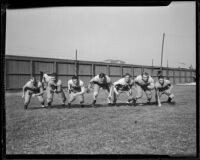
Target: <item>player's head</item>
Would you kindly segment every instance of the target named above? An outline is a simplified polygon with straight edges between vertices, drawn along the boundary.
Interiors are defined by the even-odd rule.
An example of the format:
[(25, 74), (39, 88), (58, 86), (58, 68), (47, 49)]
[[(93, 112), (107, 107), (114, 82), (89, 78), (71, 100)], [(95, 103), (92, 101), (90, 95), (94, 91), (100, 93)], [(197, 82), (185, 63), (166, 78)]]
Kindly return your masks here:
[(106, 76), (104, 73), (100, 73), (99, 76), (100, 81), (103, 82), (105, 80)]
[(34, 77), (31, 77), (30, 81), (35, 84), (37, 80), (36, 81), (36, 77), (32, 76)]
[(53, 73), (51, 74), (52, 80), (55, 80), (56, 82), (57, 78), (57, 74), (55, 73)]
[(40, 73), (40, 82), (42, 82), (44, 77), (43, 76), (44, 74), (41, 70)]
[(128, 73), (127, 72), (124, 76), (126, 82), (129, 82), (131, 77), (132, 76)]
[(159, 83), (162, 84), (164, 83), (164, 76), (160, 75), (158, 78)]
[(74, 84), (77, 84), (78, 82), (78, 77), (74, 75), (73, 77), (72, 75), (72, 80)]
[(148, 81), (149, 75), (147, 72), (143, 72), (142, 75), (143, 82), (144, 80), (145, 82)]

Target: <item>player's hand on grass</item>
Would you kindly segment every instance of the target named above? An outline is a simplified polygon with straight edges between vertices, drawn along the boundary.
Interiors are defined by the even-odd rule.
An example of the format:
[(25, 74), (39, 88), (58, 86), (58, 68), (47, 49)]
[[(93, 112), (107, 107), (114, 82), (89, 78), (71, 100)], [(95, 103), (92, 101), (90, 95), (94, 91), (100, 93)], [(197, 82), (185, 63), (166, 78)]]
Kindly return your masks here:
[(160, 108), (162, 106), (160, 102), (158, 105)]
[(90, 89), (88, 87), (86, 90), (86, 93), (90, 93)]
[(37, 94), (32, 94), (32, 97), (35, 97), (36, 95)]
[(24, 95), (22, 95), (22, 98), (24, 98)]

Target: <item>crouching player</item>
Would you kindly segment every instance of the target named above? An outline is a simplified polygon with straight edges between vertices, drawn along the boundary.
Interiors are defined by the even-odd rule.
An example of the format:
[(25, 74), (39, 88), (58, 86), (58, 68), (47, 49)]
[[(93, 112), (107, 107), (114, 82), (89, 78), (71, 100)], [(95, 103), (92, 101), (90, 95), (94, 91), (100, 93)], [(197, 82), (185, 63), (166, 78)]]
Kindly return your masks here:
[(108, 95), (107, 101), (108, 99), (108, 104), (111, 105), (111, 98), (112, 88), (112, 84), (111, 80), (108, 76), (103, 73), (99, 73), (101, 74), (95, 76), (95, 77), (90, 80), (87, 91), (89, 94), (91, 86), (93, 85), (94, 91), (93, 95), (93, 99), (92, 106), (95, 107), (97, 97), (99, 93), (100, 88), (101, 88), (107, 91)]
[(53, 101), (53, 99), (54, 93), (59, 94), (60, 94), (62, 102), (60, 103), (63, 105), (65, 105), (66, 97), (62, 88), (62, 81), (57, 79), (57, 77), (55, 73), (53, 73), (52, 76), (50, 76), (46, 74), (43, 75), (43, 80), (46, 84), (47, 82), (47, 89), (46, 87), (47, 97), (47, 102), (48, 106), (52, 106), (51, 105)]
[(38, 82), (35, 77), (32, 77), (23, 87), (23, 93), (22, 98), (24, 98), (24, 109), (27, 109), (31, 99), (31, 97), (37, 97), (43, 108), (44, 106), (44, 102), (43, 93), (44, 93), (42, 84), (39, 80)]
[(131, 79), (131, 77), (129, 73), (126, 73), (124, 77), (113, 83), (114, 89), (114, 97), (113, 104), (116, 104), (116, 102), (120, 94), (124, 92), (127, 94), (128, 98), (127, 104), (128, 103), (130, 103), (134, 101), (133, 97), (132, 96), (132, 87), (134, 83), (133, 79)]
[(69, 102), (68, 104), (70, 108), (72, 102), (75, 100), (76, 96), (80, 97), (79, 98), (79, 101), (81, 105), (81, 107), (84, 107), (83, 102), (84, 104), (84, 95), (85, 89), (83, 81), (79, 80), (77, 76), (72, 76), (72, 80), (71, 78), (68, 82), (68, 85), (69, 98)]
[(156, 100), (158, 104), (159, 107), (161, 107), (161, 101), (160, 99), (163, 94), (164, 94), (168, 96), (168, 101), (169, 103), (173, 100), (171, 99), (174, 99), (174, 95), (175, 94), (171, 93), (171, 91), (173, 87), (173, 86), (169, 80), (164, 79), (164, 76), (160, 75), (158, 78), (158, 80), (155, 84), (156, 94)]
[(147, 102), (149, 105), (152, 98), (152, 92), (154, 89), (154, 81), (153, 79), (148, 73), (144, 72), (143, 73), (135, 78), (135, 82), (136, 96), (135, 103), (136, 105), (136, 101), (141, 98), (142, 98), (143, 94), (143, 90), (145, 93), (147, 98)]

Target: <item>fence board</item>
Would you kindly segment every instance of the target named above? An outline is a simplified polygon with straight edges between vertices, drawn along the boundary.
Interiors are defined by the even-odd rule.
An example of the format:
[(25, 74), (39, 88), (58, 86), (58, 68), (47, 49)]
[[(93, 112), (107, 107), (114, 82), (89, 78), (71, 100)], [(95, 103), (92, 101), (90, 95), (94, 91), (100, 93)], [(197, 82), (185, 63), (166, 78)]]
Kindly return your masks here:
[(31, 75), (9, 75), (7, 78), (7, 85), (8, 89), (18, 89), (23, 87), (26, 83), (27, 82), (29, 81), (31, 77), (29, 76)]
[(30, 61), (21, 61), (7, 60), (7, 64), (6, 65), (7, 69), (7, 73), (10, 74), (29, 74), (31, 73), (30, 68)]
[(114, 75), (119, 76), (121, 75), (121, 67), (117, 67), (111, 66), (110, 69), (110, 75)]
[(141, 74), (142, 72), (142, 68), (134, 68), (134, 77), (135, 77)]
[(81, 75), (92, 75), (92, 66), (90, 65), (79, 65), (78, 71), (79, 70), (78, 74)]
[(103, 73), (108, 74), (107, 67), (108, 66), (102, 65), (95, 65), (95, 75), (97, 75), (101, 73)]
[(132, 76), (133, 76), (132, 73), (132, 68), (123, 67), (123, 74), (124, 76), (127, 72), (128, 73)]
[(32, 63), (34, 63), (33, 67), (34, 65), (34, 73), (39, 74), (40, 72), (41, 71), (46, 72), (44, 73), (50, 74), (54, 72), (54, 63), (52, 62), (38, 62), (36, 61)]
[(57, 63), (57, 68), (58, 74), (63, 74), (74, 75), (75, 73), (75, 64), (72, 64), (68, 63), (70, 64), (65, 63), (67, 64), (63, 63)]

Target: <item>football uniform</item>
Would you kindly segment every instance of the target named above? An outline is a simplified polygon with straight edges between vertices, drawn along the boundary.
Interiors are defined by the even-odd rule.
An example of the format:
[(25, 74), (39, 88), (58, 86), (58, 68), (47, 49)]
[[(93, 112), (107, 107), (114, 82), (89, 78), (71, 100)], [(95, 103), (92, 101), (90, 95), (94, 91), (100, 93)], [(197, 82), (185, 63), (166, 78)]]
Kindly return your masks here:
[(129, 91), (132, 87), (134, 83), (134, 82), (131, 78), (130, 81), (127, 83), (125, 80), (125, 78), (122, 78), (112, 84), (114, 85), (114, 86), (117, 90), (122, 91)]
[[(38, 81), (34, 84), (32, 81), (28, 81), (25, 85), (24, 88), (25, 86), (25, 92), (24, 99), (25, 97), (24, 101), (25, 105), (28, 105), (30, 102), (30, 100), (33, 94), (34, 94), (40, 93), (40, 91), (42, 87), (42, 83)], [(44, 101), (43, 96), (41, 95), (39, 96), (37, 96), (37, 97), (39, 101), (39, 102), (43, 103)]]
[(142, 97), (143, 95), (143, 91), (144, 91), (146, 95), (148, 100), (150, 100), (152, 97), (152, 93), (151, 93), (154, 88), (154, 81), (152, 77), (150, 75), (147, 81), (146, 83), (142, 78), (142, 75), (140, 75), (136, 77), (135, 80), (136, 95), (136, 99), (138, 99)]
[(53, 102), (53, 98), (54, 92), (56, 89), (56, 93), (60, 94), (62, 102), (62, 104), (64, 104), (66, 100), (66, 97), (62, 88), (62, 82), (61, 80), (57, 80), (56, 82), (55, 78), (47, 75), (45, 78), (46, 82), (47, 82), (47, 86), (46, 90), (47, 94), (47, 103), (50, 104)]
[[(132, 94), (132, 87), (134, 83), (134, 82), (131, 78), (128, 83), (127, 81), (126, 83), (125, 78), (122, 78), (117, 81), (113, 83), (114, 87), (114, 98), (113, 103), (116, 103), (117, 99), (117, 97), (118, 97), (120, 93), (125, 92), (131, 101), (133, 99)], [(117, 94), (115, 90), (116, 89), (119, 94), (117, 96)], [(130, 91), (131, 89), (131, 93)]]
[(171, 91), (169, 90), (171, 86), (171, 82), (169, 80), (165, 80), (164, 78), (164, 83), (162, 84), (160, 84), (158, 80), (155, 84), (156, 91), (157, 89), (161, 95), (164, 94), (168, 95), (169, 97), (171, 95)]
[(84, 85), (83, 81), (79, 80), (78, 79), (78, 83), (76, 84), (73, 83), (72, 79), (68, 81), (69, 98), (69, 101), (70, 103), (75, 100), (75, 96), (76, 96), (75, 94), (79, 92), (83, 92), (83, 93), (78, 95), (79, 99), (79, 102), (82, 103), (84, 102), (84, 95), (83, 97), (84, 91)]
[(94, 89), (95, 91), (99, 91), (100, 87), (101, 88), (105, 89), (109, 91), (110, 90), (109, 87), (112, 82), (111, 81), (110, 76), (109, 78), (106, 74), (104, 81), (100, 81), (99, 75), (96, 76), (89, 81), (92, 82), (94, 85)]

